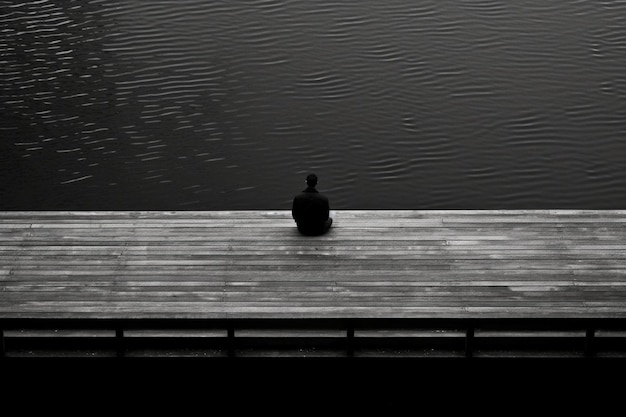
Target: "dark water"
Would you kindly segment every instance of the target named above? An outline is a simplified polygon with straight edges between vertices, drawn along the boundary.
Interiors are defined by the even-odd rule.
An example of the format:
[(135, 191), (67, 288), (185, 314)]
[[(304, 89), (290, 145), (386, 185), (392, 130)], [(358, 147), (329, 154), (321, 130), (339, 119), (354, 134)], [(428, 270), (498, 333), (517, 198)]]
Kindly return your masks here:
[(247, 0), (60, 0), (0, 1), (0, 209), (156, 209), (189, 210), (289, 208), (293, 195), (303, 187), (305, 175), (314, 170), (320, 177), (319, 189), (329, 194), (334, 209), (532, 208), (626, 208), (626, 2), (622, 0)]

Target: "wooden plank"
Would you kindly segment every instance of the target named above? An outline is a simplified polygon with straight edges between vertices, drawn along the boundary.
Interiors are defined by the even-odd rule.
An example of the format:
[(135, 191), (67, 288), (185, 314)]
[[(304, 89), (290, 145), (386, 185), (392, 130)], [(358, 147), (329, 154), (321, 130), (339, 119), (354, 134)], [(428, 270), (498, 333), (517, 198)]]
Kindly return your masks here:
[(584, 246), (572, 245), (568, 247), (547, 244), (543, 246), (490, 246), (476, 245), (462, 246), (452, 245), (416, 246), (392, 245), (368, 247), (362, 246), (317, 247), (312, 252), (311, 248), (298, 246), (269, 248), (262, 245), (255, 247), (243, 247), (226, 245), (200, 248), (182, 245), (172, 247), (152, 246), (91, 246), (83, 247), (79, 246), (59, 247), (48, 246), (40, 247), (16, 247), (3, 250), (0, 256), (11, 258), (18, 255), (23, 258), (78, 257), (132, 257), (184, 259), (222, 257), (261, 257), (269, 259), (283, 257), (319, 256), (364, 257), (372, 258), (381, 257), (388, 259), (396, 257), (435, 258), (452, 256), (474, 258), (494, 257), (551, 258), (557, 257), (563, 259), (574, 257), (580, 259), (589, 258), (602, 259), (608, 257), (622, 259), (626, 256), (626, 250), (609, 246)]
[[(175, 254), (179, 252), (205, 253), (224, 251), (240, 252), (244, 253), (253, 252), (269, 253), (276, 252), (310, 251), (312, 246), (294, 242), (282, 244), (276, 244), (275, 242), (255, 244), (251, 242), (220, 242), (192, 243), (182, 242), (175, 244), (170, 240), (166, 243), (151, 242), (140, 242), (113, 244), (99, 241), (90, 244), (66, 242), (53, 242), (47, 243), (29, 242), (0, 245), (0, 255), (18, 251), (34, 253), (56, 252), (63, 253), (70, 251), (82, 252), (91, 251), (123, 251), (128, 254), (143, 251), (153, 253), (166, 253)], [(592, 253), (597, 251), (622, 253), (626, 252), (626, 245), (600, 242), (595, 243), (591, 242), (565, 241), (522, 241), (509, 243), (486, 241), (471, 241), (393, 242), (365, 242), (351, 241), (346, 243), (338, 242), (327, 245), (318, 245), (317, 248), (329, 250), (334, 249), (347, 252), (380, 251), (443, 251), (506, 252), (539, 249), (549, 251), (574, 251), (582, 253)]]
[[(588, 216), (595, 217), (626, 216), (626, 210), (616, 209), (587, 210), (583, 209), (502, 209), (490, 210), (456, 209), (454, 210), (336, 210), (337, 217), (346, 218), (396, 218), (400, 217), (419, 218), (427, 218), (479, 217), (529, 217), (533, 216), (548, 217), (552, 216), (583, 217)], [(241, 218), (255, 218), (277, 217), (291, 219), (291, 213), (287, 210), (247, 210), (203, 211), (103, 211), (60, 211), (49, 210), (45, 211), (0, 211), (0, 218), (32, 218), (41, 217), (48, 218), (53, 217), (69, 218), (82, 216), (88, 218), (108, 217), (115, 218)]]

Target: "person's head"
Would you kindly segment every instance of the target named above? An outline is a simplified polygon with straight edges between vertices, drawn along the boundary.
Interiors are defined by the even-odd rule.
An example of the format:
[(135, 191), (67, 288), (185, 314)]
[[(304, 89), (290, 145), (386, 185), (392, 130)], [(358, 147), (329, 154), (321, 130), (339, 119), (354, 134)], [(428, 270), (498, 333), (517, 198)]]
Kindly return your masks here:
[(309, 187), (314, 187), (317, 185), (318, 179), (316, 175), (317, 174), (309, 174), (306, 179), (306, 182)]

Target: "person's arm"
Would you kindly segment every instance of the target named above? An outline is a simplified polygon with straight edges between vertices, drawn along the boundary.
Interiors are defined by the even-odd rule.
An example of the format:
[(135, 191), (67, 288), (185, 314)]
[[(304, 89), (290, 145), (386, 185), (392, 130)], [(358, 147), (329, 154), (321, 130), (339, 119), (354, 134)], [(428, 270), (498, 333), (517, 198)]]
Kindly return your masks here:
[(297, 219), (298, 205), (297, 198), (294, 198), (292, 205), (292, 217), (297, 223)]
[(330, 212), (329, 202), (328, 198), (325, 198), (324, 215), (324, 220), (328, 220)]

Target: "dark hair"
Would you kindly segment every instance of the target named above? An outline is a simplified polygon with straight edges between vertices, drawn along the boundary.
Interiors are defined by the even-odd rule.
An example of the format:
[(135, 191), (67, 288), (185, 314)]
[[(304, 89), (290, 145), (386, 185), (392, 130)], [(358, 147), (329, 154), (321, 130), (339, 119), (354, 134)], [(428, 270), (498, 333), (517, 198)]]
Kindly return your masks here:
[(316, 175), (314, 174), (309, 174), (306, 179), (306, 181), (307, 185), (313, 187), (317, 185), (318, 179)]

